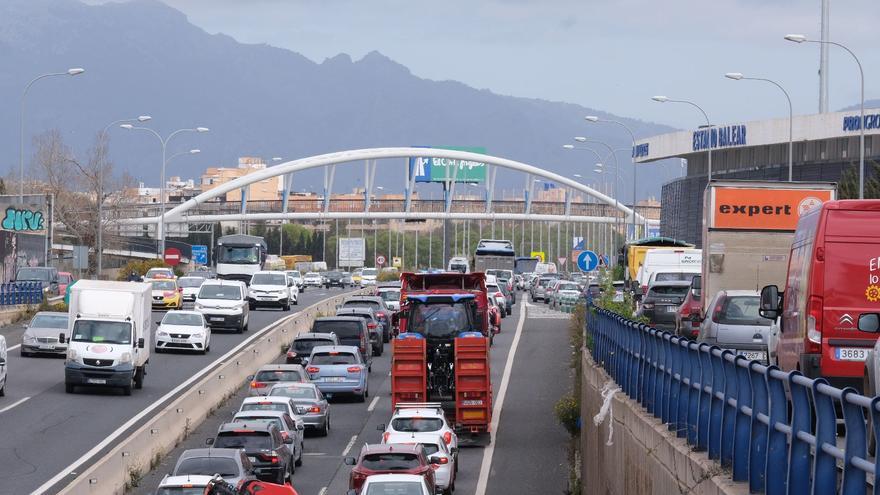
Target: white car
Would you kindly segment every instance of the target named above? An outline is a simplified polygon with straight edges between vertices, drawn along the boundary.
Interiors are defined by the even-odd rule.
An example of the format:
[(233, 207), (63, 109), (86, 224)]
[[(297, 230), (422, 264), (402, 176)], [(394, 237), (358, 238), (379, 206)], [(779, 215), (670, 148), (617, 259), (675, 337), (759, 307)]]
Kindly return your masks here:
[(374, 268), (364, 268), (361, 273), (361, 279), (360, 284), (362, 288), (366, 286), (375, 286), (377, 282), (378, 269)]
[(178, 279), (178, 285), (182, 290), (182, 299), (186, 302), (194, 302), (198, 294), (200, 288), (205, 279), (204, 277), (190, 276), (185, 276)]
[(0, 335), (0, 397), (5, 396), (5, 388), (7, 381), (7, 369), (8, 363), (7, 346), (6, 341), (4, 336)]
[(409, 495), (434, 495), (429, 490), (423, 476), (407, 474), (381, 474), (368, 476), (365, 480), (360, 493), (365, 494), (385, 494), (390, 493), (395, 494), (399, 493)]
[(304, 282), (302, 274), (299, 270), (289, 270), (285, 272), (289, 278), (293, 279), (300, 293), (304, 290)]
[(199, 352), (205, 355), (210, 349), (211, 331), (203, 315), (199, 312), (178, 310), (167, 312), (159, 324), (156, 334), (155, 351), (159, 353), (165, 350), (187, 350)]
[(400, 311), (400, 301), (401, 287), (378, 287), (377, 291), (379, 296), (384, 300), (387, 307), (392, 311)]
[(176, 279), (173, 269), (169, 268), (161, 267), (154, 267), (147, 271), (143, 278), (144, 280), (159, 279)]
[(213, 476), (201, 475), (186, 475), (176, 476), (166, 475), (161, 481), (155, 495), (183, 495), (202, 494), (210, 481), (213, 479)]
[(201, 287), (194, 306), (195, 311), (202, 313), (211, 328), (233, 328), (239, 333), (247, 330), (249, 322), (249, 307), (247, 299), (247, 287), (243, 281), (221, 280), (206, 280)]
[(323, 284), (323, 277), (319, 273), (315, 272), (307, 272), (303, 279), (305, 287), (316, 287), (320, 288)]
[(457, 469), (457, 460), (441, 437), (435, 432), (428, 433), (396, 433), (383, 436), (383, 443), (390, 444), (421, 444), (427, 457), (435, 472), (436, 487), (445, 494), (451, 494), (455, 488), (455, 480)]
[(302, 424), (302, 419), (297, 414), (296, 404), (292, 398), (281, 396), (260, 396), (258, 397), (249, 397), (245, 398), (238, 412), (257, 411), (278, 411), (285, 412), (291, 416), (298, 424)]
[(259, 307), (279, 307), (284, 311), (289, 311), (291, 303), (296, 304), (296, 300), (298, 293), (292, 281), (289, 281), (287, 275), (282, 271), (260, 271), (253, 274), (250, 281), (248, 295), (249, 308), (253, 310)]
[(440, 403), (399, 403), (393, 412), (391, 420), (387, 426), (381, 424), (379, 429), (384, 430), (383, 443), (389, 443), (386, 438), (399, 433), (433, 433), (440, 436), (452, 454), (457, 460), (458, 452), (458, 437), (450, 426)]
[(487, 281), (486, 285), (488, 297), (493, 298), (496, 304), (502, 317), (506, 317), (507, 313), (506, 308), (506, 299), (503, 293), (499, 287), (495, 282), (490, 283)]

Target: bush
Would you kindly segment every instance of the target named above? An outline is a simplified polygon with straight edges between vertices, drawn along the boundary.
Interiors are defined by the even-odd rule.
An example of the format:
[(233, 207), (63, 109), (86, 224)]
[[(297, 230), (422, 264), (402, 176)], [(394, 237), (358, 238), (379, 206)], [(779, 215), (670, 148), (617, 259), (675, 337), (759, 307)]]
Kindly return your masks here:
[[(168, 266), (163, 260), (157, 259), (150, 259), (148, 260), (134, 260), (130, 261), (120, 269), (117, 280), (122, 281), (126, 281), (131, 273), (134, 272), (143, 277), (149, 269), (159, 267), (167, 268)], [(174, 273), (178, 274), (178, 270), (176, 268)], [(181, 272), (178, 276), (183, 274)]]
[(573, 437), (578, 435), (580, 428), (580, 399), (573, 394), (567, 394), (559, 399), (555, 406), (555, 413), (558, 421), (568, 432)]
[(381, 271), (377, 276), (377, 282), (391, 282), (399, 280), (400, 275), (395, 271)]

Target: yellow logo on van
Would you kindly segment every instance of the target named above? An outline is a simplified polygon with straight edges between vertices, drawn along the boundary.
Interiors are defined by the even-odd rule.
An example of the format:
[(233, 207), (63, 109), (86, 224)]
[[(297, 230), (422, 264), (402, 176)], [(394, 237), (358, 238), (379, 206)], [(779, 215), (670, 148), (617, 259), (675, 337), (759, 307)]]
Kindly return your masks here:
[(869, 302), (876, 302), (880, 301), (880, 286), (871, 284), (873, 285), (868, 286), (865, 292), (866, 297)]

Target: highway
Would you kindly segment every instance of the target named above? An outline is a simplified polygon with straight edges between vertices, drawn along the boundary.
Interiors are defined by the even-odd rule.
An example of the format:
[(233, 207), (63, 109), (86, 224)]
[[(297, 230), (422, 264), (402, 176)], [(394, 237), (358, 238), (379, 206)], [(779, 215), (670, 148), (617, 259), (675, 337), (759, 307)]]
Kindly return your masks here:
[[(239, 334), (216, 331), (212, 335), (211, 350), (207, 355), (189, 354), (152, 354), (143, 389), (134, 391), (131, 397), (124, 397), (119, 390), (86, 390), (79, 388), (76, 394), (65, 394), (63, 359), (50, 357), (21, 358), (16, 347), (21, 341), (22, 325), (13, 325), (0, 329), (13, 350), (9, 352), (9, 378), (6, 397), (0, 399), (0, 493), (23, 494), (31, 492), (82, 456), (136, 414), (222, 355), (253, 332), (285, 316), (326, 297), (329, 291), (311, 289), (300, 295), (299, 305), (286, 314), (276, 310), (251, 311), (250, 332)], [(164, 313), (153, 312), (153, 321), (160, 321)]]
[[(553, 411), (555, 403), (568, 389), (570, 383), (568, 329), (568, 316), (552, 311), (541, 305), (531, 305), (531, 318), (522, 320), (526, 297), (520, 297), (512, 315), (503, 320), (502, 333), (496, 336), (491, 356), (492, 379), (496, 412), (500, 412), (493, 443), (487, 448), (466, 447), (461, 450), (456, 494), (562, 493), (566, 486), (566, 447), (569, 435), (557, 424)], [(380, 439), (379, 425), (387, 422), (390, 417), (390, 344), (386, 344), (386, 354), (374, 359), (370, 388), (373, 397), (362, 404), (347, 400), (334, 400), (331, 406), (332, 429), (328, 437), (306, 436), (304, 464), (295, 473), (295, 487), (301, 495), (343, 494), (347, 491), (350, 468), (342, 463), (346, 455), (356, 456), (363, 443), (377, 443)], [(247, 387), (243, 388), (198, 428), (189, 438), (162, 460), (158, 468), (144, 477), (135, 490), (135, 494), (151, 494), (165, 474), (171, 471), (178, 456), (185, 449), (203, 447), (206, 439), (212, 437), (220, 424), (231, 419), (248, 392)]]

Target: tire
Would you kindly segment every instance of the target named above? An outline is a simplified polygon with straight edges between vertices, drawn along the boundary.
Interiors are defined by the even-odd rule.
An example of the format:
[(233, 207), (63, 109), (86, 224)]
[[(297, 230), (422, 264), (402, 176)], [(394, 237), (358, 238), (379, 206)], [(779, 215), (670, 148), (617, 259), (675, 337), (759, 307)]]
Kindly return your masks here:
[(134, 389), (143, 389), (143, 384), (145, 372), (145, 365), (136, 370), (134, 376)]
[(282, 311), (287, 312), (291, 311), (290, 310), (290, 304), (288, 301), (288, 303), (282, 306)]
[(163, 352), (161, 348), (157, 347), (155, 347), (154, 350), (155, 353), (158, 354)]
[(357, 402), (362, 403), (366, 401), (367, 395), (367, 391), (364, 392), (364, 393), (358, 396), (357, 397)]
[(26, 352), (22, 350), (20, 352), (20, 357), (25, 358), (30, 357), (31, 355), (31, 354)]
[(75, 385), (69, 383), (65, 383), (65, 392), (68, 394), (73, 394), (75, 391)]
[(122, 387), (122, 391), (123, 395), (127, 396), (131, 396), (132, 394), (132, 386), (130, 383), (129, 385)]
[(300, 467), (298, 466), (302, 466), (303, 461), (302, 456), (303, 458), (303, 450), (304, 446), (301, 442), (300, 449), (300, 454), (296, 461), (295, 462), (295, 466)]
[(537, 302), (536, 298), (533, 296), (531, 296), (531, 302), (533, 303)]
[(256, 310), (256, 305), (253, 303), (249, 303), (249, 305), (248, 306), (250, 311), (252, 311)]
[(330, 427), (330, 423), (329, 418), (325, 421), (323, 428), (319, 431), (319, 435), (323, 437), (324, 437), (328, 436)]
[(287, 480), (292, 487), (294, 482), (293, 478), (295, 474), (296, 470), (296, 463), (292, 453), (289, 459), (289, 475), (287, 479)]
[(294, 298), (293, 305), (298, 305), (298, 298), (296, 298), (295, 300)]
[(5, 383), (3, 387), (0, 387), (0, 397), (4, 397), (5, 395)]

